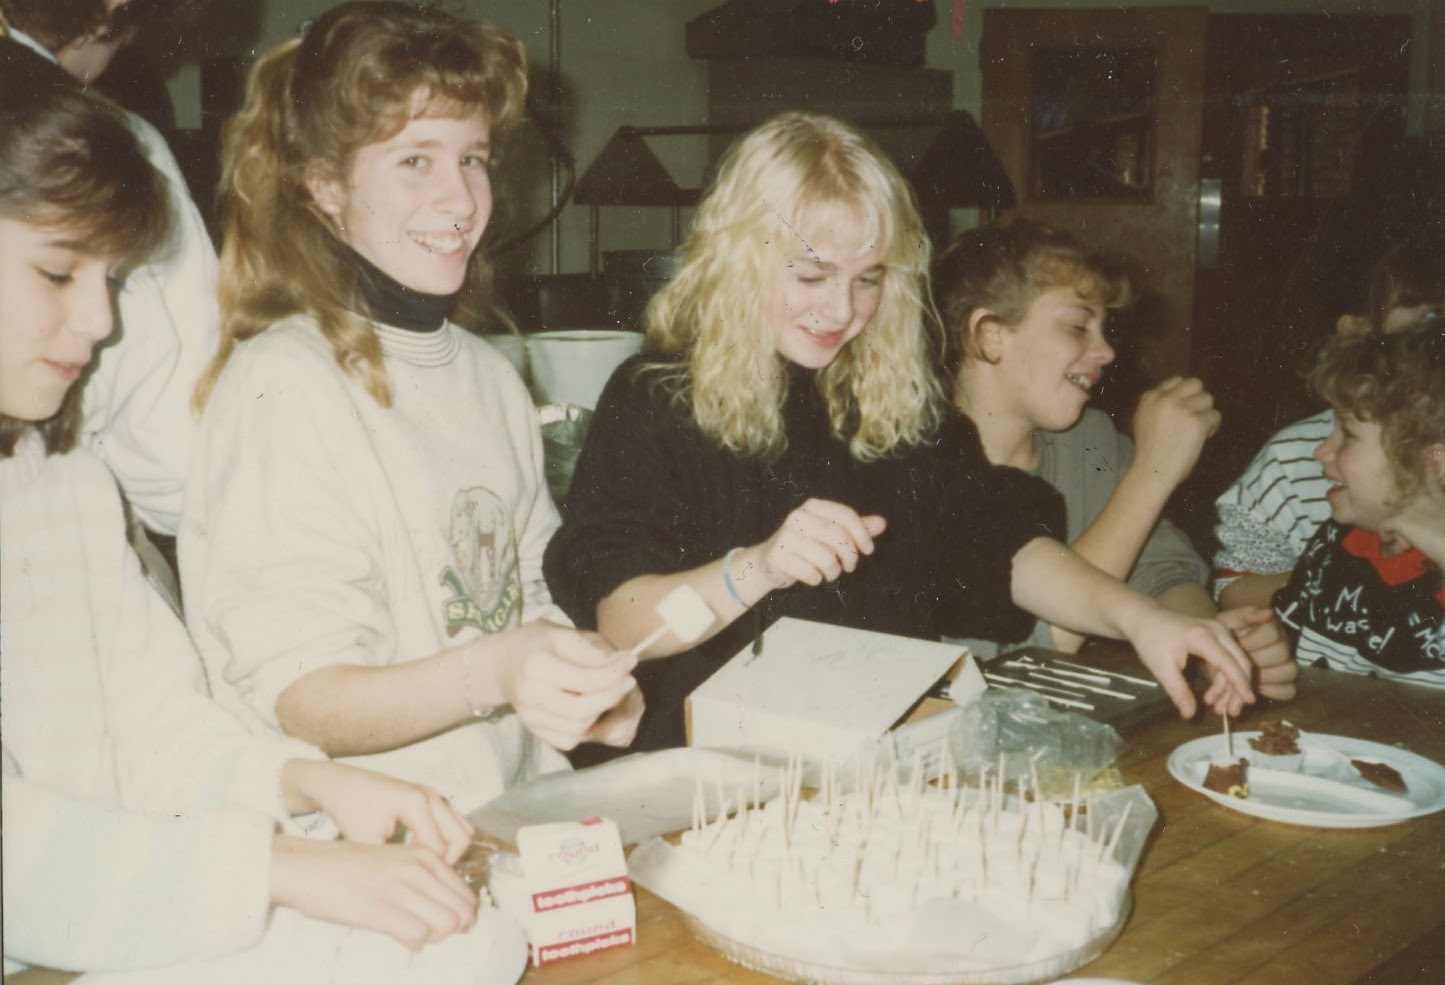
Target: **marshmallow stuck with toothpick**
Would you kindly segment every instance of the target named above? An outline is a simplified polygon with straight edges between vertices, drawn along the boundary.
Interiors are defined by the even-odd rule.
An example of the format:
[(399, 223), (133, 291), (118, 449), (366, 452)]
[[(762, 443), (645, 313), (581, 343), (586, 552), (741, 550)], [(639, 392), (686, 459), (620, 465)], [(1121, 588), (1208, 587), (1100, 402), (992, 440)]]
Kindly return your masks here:
[(667, 633), (671, 633), (681, 643), (691, 643), (699, 640), (717, 618), (712, 610), (698, 592), (689, 585), (681, 585), (668, 593), (656, 606), (655, 610), (663, 621), (663, 625), (632, 648), (631, 653), (636, 656)]

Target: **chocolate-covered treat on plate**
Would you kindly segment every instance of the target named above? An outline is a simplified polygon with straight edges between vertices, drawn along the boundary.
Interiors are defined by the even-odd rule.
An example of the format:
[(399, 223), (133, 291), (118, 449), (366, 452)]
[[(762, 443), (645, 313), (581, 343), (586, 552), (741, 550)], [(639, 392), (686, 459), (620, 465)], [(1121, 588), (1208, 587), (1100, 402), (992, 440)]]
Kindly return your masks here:
[(1248, 744), (1251, 750), (1250, 761), (1256, 767), (1287, 772), (1298, 772), (1303, 760), (1303, 755), (1298, 742), (1300, 734), (1298, 728), (1287, 720), (1271, 720), (1262, 721), (1259, 735), (1248, 740)]
[(1227, 762), (1210, 764), (1203, 782), (1204, 788), (1239, 799), (1248, 799), (1249, 791), (1247, 780), (1249, 761), (1242, 757), (1232, 764)]
[(1395, 769), (1387, 764), (1371, 760), (1351, 759), (1350, 763), (1364, 778), (1379, 787), (1390, 792), (1403, 794), (1407, 792), (1407, 785), (1402, 775)]

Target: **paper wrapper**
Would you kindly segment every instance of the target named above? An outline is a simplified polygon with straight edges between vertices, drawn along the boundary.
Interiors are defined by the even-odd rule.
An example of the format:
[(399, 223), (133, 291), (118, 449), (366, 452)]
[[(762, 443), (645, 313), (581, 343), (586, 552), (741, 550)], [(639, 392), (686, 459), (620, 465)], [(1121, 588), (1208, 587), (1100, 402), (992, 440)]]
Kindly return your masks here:
[[(644, 842), (633, 853), (628, 864), (633, 880), (678, 907), (688, 918), (701, 938), (738, 963), (792, 980), (869, 985), (904, 985), (1032, 982), (1059, 976), (1092, 960), (1115, 939), (1128, 915), (1128, 887), (1158, 812), (1141, 787), (1135, 786), (1094, 799), (1090, 806), (1095, 830), (1110, 836), (1127, 808), (1128, 813), (1113, 855), (1125, 872), (1109, 918), (1098, 921), (1091, 930), (1047, 936), (1039, 928), (1050, 922), (1047, 905), (1021, 902), (1020, 912), (1008, 913), (961, 898), (924, 901), (910, 916), (871, 924), (855, 908), (853, 914), (818, 912), (781, 916), (769, 906), (746, 906), (727, 901), (678, 850), (660, 837)], [(1009, 797), (1009, 805), (1017, 811), (1020, 802)]]

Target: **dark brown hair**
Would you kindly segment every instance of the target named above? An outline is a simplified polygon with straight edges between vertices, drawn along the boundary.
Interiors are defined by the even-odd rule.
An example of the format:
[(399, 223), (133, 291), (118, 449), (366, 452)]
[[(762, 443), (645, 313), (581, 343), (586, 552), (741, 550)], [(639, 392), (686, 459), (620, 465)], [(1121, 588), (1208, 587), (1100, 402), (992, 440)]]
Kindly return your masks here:
[(113, 11), (107, 9), (107, 0), (0, 0), (0, 13), (10, 25), (32, 37), (51, 52), (58, 52), (75, 40), (98, 33), (108, 27), (124, 27), (177, 16), (182, 13), (195, 14), (204, 6), (204, 0), (131, 0)]
[(969, 331), (970, 315), (979, 308), (988, 309), (1006, 324), (1014, 325), (1023, 319), (1031, 303), (1042, 293), (1054, 287), (1075, 286), (1080, 293), (1114, 310), (1132, 302), (1132, 283), (1117, 260), (1088, 248), (1071, 233), (1031, 220), (1017, 219), (1011, 222), (982, 226), (961, 235), (940, 257), (933, 270), (934, 294), (946, 332), (948, 344), (947, 368), (952, 377), (961, 363), (982, 357)]
[[(170, 221), (164, 179), (151, 167), (125, 121), (107, 104), (83, 92), (77, 83), (57, 67), (14, 42), (0, 39), (0, 216), (20, 220), (29, 225), (60, 228), (87, 245), (91, 254), (133, 263), (152, 253), (166, 237)], [(50, 452), (68, 451), (76, 442), (82, 386), (73, 386), (57, 414), (38, 426)], [(0, 456), (12, 455), (17, 439), (32, 423), (0, 417)]]

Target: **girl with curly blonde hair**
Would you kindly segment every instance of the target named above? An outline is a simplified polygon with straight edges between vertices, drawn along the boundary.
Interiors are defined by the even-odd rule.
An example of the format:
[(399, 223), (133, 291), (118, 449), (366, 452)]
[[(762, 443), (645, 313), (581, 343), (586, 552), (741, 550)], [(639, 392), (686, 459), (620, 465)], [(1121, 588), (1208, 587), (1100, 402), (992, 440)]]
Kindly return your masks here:
[(628, 658), (557, 622), (541, 576), (542, 549), (559, 521), (543, 480), (540, 436), (529, 395), (504, 356), (448, 319), (492, 212), (492, 149), (521, 113), (527, 78), (522, 45), (494, 27), (401, 3), (342, 3), (257, 63), (244, 107), (226, 132), (224, 167), (225, 243), (221, 260), (222, 347), (197, 396), (205, 415), (181, 533), (181, 567), (189, 620), (218, 699), (257, 728), (273, 728), (439, 789), (464, 809), (475, 808), (522, 778), (567, 765), (557, 751), (587, 740), (627, 743), (641, 707)]
[(683, 700), (700, 681), (782, 615), (913, 636), (1022, 637), (1036, 614), (1053, 613), (1070, 626), (1137, 641), (1184, 708), (1194, 703), (1178, 670), (1191, 651), (1228, 670), (1205, 697), (1222, 707), (1250, 699), (1242, 654), (1221, 626), (1173, 615), (1093, 569), (1052, 538), (1064, 530), (1058, 499), (1046, 485), (1019, 472), (989, 466), (972, 425), (948, 407), (940, 381), (941, 333), (928, 298), (929, 245), (911, 193), (893, 164), (867, 137), (840, 120), (808, 113), (785, 113), (757, 127), (728, 150), (686, 242), (684, 266), (648, 307), (645, 351), (618, 369), (603, 394), (569, 491), (567, 520), (547, 550), (546, 571), (553, 594), (579, 625), (594, 625), (617, 646), (637, 645), (655, 625), (654, 604), (681, 583), (697, 589), (719, 617), (694, 649), (671, 637), (652, 643), (638, 677), (648, 701), (637, 745), (643, 748), (681, 744)]
[(1335, 668), (1445, 687), (1445, 428), (1445, 321), (1432, 317), (1385, 334), (1339, 332), (1325, 345), (1310, 381), (1334, 411), (1334, 429), (1313, 453), (1329, 485), (1325, 496), (1332, 513), (1309, 540), (1286, 585), (1274, 594), (1272, 605), (1289, 632), (1301, 661), (1322, 661)]

